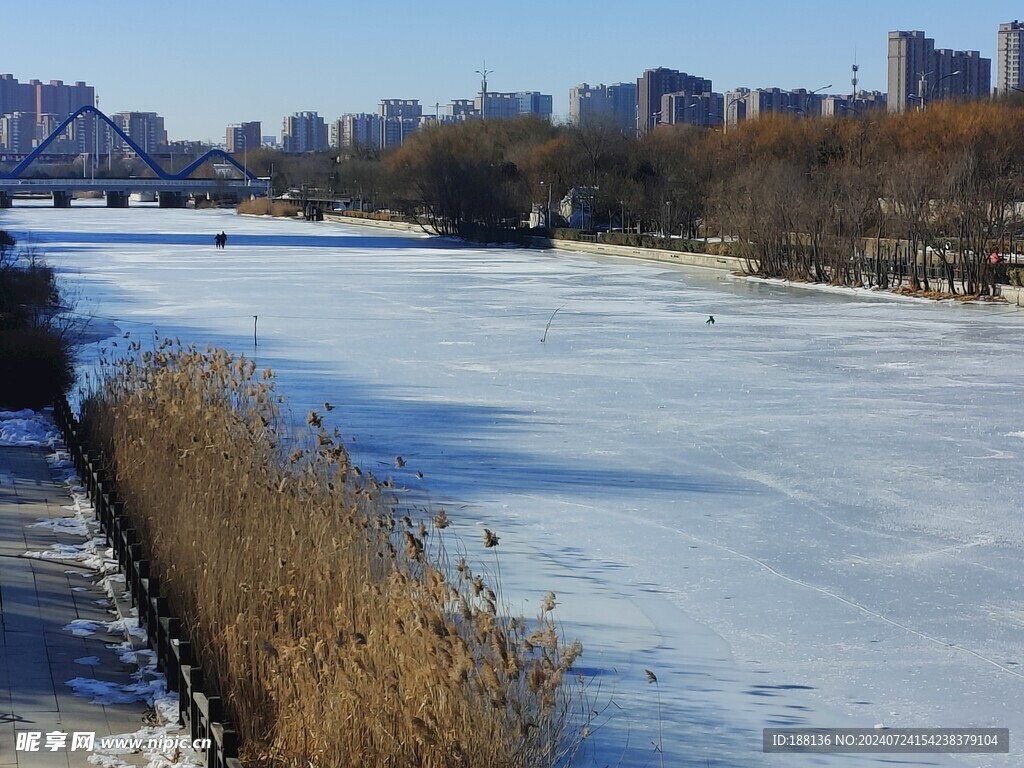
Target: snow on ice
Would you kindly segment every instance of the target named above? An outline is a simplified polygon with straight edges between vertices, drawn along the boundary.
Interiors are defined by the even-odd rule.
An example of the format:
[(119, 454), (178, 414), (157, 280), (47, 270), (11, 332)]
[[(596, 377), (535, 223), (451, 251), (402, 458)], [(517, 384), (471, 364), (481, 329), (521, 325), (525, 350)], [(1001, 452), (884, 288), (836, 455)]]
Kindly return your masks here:
[[(273, 368), (293, 415), (335, 404), (325, 420), (348, 436), (356, 463), (389, 469), (411, 503), (447, 509), (462, 544), (483, 568), (495, 561), (479, 544), (484, 526), (500, 534), (502, 592), (513, 611), (534, 614), (548, 589), (556, 591), (564, 634), (584, 642), (581, 667), (598, 714), (580, 760), (586, 765), (761, 766), (882, 766), (892, 755), (762, 755), (760, 730), (767, 726), (989, 726), (1024, 732), (1024, 556), (1024, 485), (1019, 480), (1024, 416), (1017, 405), (1024, 368), (1018, 344), (1024, 317), (1012, 308), (904, 301), (871, 292), (797, 290), (710, 271), (546, 251), (488, 248), (338, 225), (255, 219), (220, 211), (85, 208), (18, 207), (5, 212), (6, 228), (30, 232), (107, 339), (82, 350), (87, 369), (126, 332), (144, 341), (157, 334), (226, 347)], [(1024, 763), (1024, 749), (1017, 738), (1010, 755), (899, 755), (901, 764), (1006, 768)], [(214, 249), (209, 232), (229, 232), (229, 248)]]

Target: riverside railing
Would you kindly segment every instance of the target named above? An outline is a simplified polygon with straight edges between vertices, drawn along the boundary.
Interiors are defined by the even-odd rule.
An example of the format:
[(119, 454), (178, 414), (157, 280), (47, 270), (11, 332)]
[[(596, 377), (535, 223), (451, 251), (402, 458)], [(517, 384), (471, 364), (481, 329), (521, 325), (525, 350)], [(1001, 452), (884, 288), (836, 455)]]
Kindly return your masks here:
[(114, 481), (101, 453), (91, 449), (79, 423), (66, 399), (62, 397), (54, 407), (55, 420), (94, 508), (96, 518), (123, 571), (133, 604), (137, 609), (139, 626), (146, 630), (148, 646), (156, 653), (157, 669), (166, 675), (168, 690), (179, 694), (179, 723), (188, 729), (192, 740), (209, 739), (205, 756), (207, 768), (244, 768), (238, 758), (240, 736), (227, 717), (223, 699), (211, 691), (182, 620), (170, 614), (168, 598), (160, 594), (160, 578), (153, 573), (138, 533), (117, 494)]

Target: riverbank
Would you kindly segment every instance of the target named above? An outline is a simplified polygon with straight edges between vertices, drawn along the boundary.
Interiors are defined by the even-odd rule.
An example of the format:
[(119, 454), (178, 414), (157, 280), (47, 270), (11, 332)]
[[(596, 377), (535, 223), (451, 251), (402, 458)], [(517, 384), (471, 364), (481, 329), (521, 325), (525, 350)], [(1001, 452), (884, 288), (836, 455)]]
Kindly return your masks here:
[[(701, 253), (613, 245), (604, 243), (534, 238), (535, 247), (540, 249), (629, 258), (683, 266), (717, 270), (743, 274), (748, 263), (742, 258)], [(869, 292), (878, 295), (898, 296), (894, 291), (878, 289), (860, 289), (852, 287), (834, 286), (823, 283), (797, 282), (762, 278), (746, 274), (747, 279), (809, 290), (825, 290), (856, 293)], [(349, 217), (337, 214), (325, 214), (325, 219), (333, 223), (361, 225), (401, 231), (422, 232), (422, 228), (418, 224), (382, 221)], [(997, 297), (1017, 307), (1024, 305), (1024, 288), (1010, 285), (997, 285)]]

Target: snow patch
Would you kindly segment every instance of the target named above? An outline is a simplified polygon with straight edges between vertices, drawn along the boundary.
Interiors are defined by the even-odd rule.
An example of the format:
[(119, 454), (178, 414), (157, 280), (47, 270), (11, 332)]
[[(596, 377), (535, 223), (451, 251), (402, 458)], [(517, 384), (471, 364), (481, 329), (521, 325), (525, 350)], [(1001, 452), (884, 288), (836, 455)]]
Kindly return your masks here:
[(43, 413), (28, 409), (24, 409), (16, 411), (0, 411), (0, 445), (11, 446), (52, 446), (59, 438), (59, 433), (51, 418)]

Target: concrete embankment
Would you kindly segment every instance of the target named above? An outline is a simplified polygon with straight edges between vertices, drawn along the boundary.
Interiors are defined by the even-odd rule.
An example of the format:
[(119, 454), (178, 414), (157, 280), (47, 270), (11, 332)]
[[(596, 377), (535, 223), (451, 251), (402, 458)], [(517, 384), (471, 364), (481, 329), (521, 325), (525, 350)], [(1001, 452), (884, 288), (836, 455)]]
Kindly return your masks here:
[(325, 212), (323, 218), (327, 221), (349, 225), (366, 226), (384, 229), (424, 233), (423, 228), (418, 224), (405, 222), (391, 221), (387, 221), (349, 216), (345, 216), (340, 214)]
[[(602, 255), (633, 258), (672, 264), (742, 273), (746, 271), (746, 260), (736, 257), (656, 249), (651, 249), (582, 241), (552, 240), (537, 238), (535, 247), (559, 251), (581, 252)], [(325, 213), (325, 218), (337, 223), (361, 225), (402, 231), (423, 232), (422, 227), (416, 224), (357, 218)], [(1024, 287), (998, 285), (998, 295), (1010, 304), (1024, 307)], [(794, 287), (815, 288), (815, 283), (794, 283)]]
[(697, 253), (634, 247), (576, 241), (550, 240), (545, 242), (545, 247), (561, 251), (571, 251), (613, 256), (635, 258), (652, 261), (736, 272), (744, 271), (746, 261), (740, 258)]
[[(603, 243), (535, 238), (535, 247), (563, 251), (581, 252), (613, 256), (628, 257), (674, 264), (732, 271), (743, 271), (745, 267), (745, 260), (739, 258), (697, 253), (613, 245)], [(416, 224), (359, 218), (335, 214), (325, 213), (325, 219), (331, 222), (404, 231), (422, 232), (423, 228)]]

